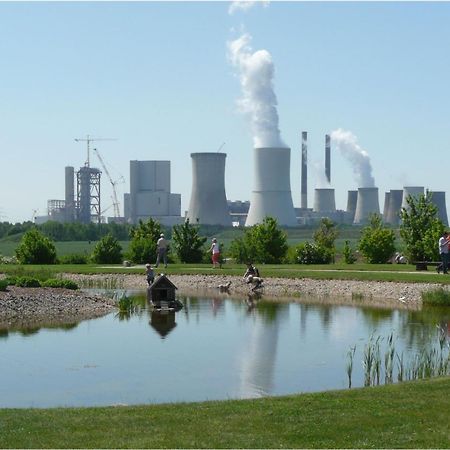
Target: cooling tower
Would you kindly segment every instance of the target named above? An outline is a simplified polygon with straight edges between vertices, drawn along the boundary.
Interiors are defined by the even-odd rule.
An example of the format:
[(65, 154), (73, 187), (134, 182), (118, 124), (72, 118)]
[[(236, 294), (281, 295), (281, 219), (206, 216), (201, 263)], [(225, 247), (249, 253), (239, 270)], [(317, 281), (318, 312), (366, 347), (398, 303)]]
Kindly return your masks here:
[(401, 208), (409, 209), (407, 202), (408, 195), (409, 196), (410, 196), (418, 198), (419, 196), (424, 194), (424, 187), (422, 186), (406, 186), (403, 188), (403, 192), (402, 203)]
[(324, 213), (327, 212), (336, 212), (335, 201), (335, 190), (330, 188), (322, 188), (320, 189), (315, 189), (314, 204), (314, 212)]
[(192, 165), (192, 189), (189, 207), (187, 217), (193, 224), (197, 223), (202, 224), (231, 226), (232, 224), (228, 208), (225, 190), (225, 165), (226, 153), (191, 153)]
[(328, 135), (325, 135), (325, 173), (328, 183), (332, 182), (331, 181), (331, 151), (330, 146), (331, 148), (330, 141), (330, 135), (326, 134)]
[(297, 222), (291, 194), (290, 183), (290, 148), (263, 147), (254, 149), (254, 188), (251, 199), (249, 211), (245, 226), (252, 226), (261, 222), (269, 215), (277, 220), (279, 225), (290, 226), (296, 226)]
[(301, 209), (307, 209), (307, 132), (302, 132), (302, 142), (301, 175)]
[(400, 221), (400, 215), (401, 211), (403, 194), (403, 190), (390, 190), (388, 209), (384, 217), (384, 222), (388, 224), (395, 225), (399, 225)]
[(390, 199), (390, 192), (385, 192), (384, 206), (383, 211), (383, 220), (386, 224), (386, 219), (389, 207)]
[(380, 210), (379, 207), (378, 192), (378, 188), (374, 187), (368, 188), (358, 188), (357, 201), (355, 215), (353, 223), (356, 224), (363, 224), (367, 223), (370, 215), (373, 214), (379, 214)]
[(353, 222), (356, 209), (358, 191), (353, 190), (349, 190), (348, 192), (347, 205), (346, 212), (350, 214), (351, 216), (351, 222)]
[(65, 220), (68, 222), (73, 222), (75, 219), (75, 206), (74, 183), (74, 167), (68, 166), (65, 169)]
[(437, 208), (437, 216), (443, 223), (447, 228), (448, 225), (448, 219), (447, 215), (446, 206), (445, 192), (441, 191), (432, 191), (431, 194), (432, 194), (431, 201)]

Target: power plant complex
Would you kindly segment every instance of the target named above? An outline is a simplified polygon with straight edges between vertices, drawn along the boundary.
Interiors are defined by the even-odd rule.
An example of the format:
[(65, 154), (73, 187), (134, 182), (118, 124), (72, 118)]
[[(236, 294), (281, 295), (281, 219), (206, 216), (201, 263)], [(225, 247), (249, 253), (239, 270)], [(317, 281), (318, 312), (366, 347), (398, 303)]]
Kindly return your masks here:
[[(380, 214), (379, 192), (376, 186), (361, 186), (348, 191), (346, 210), (337, 210), (335, 199), (335, 190), (331, 185), (331, 135), (325, 134), (325, 155), (324, 174), (328, 187), (314, 188), (313, 207), (308, 209), (308, 134), (305, 130), (301, 135), (301, 186), (300, 207), (295, 208), (292, 197), (290, 175), (291, 149), (287, 147), (257, 147), (253, 149), (253, 188), (250, 201), (229, 201), (226, 196), (225, 175), (227, 154), (219, 152), (190, 153), (192, 182), (188, 211), (181, 215), (181, 194), (171, 193), (171, 162), (167, 160), (130, 161), (129, 172), (130, 188), (123, 198), (123, 216), (120, 215), (116, 184), (112, 179), (98, 151), (94, 149), (113, 188), (112, 205), (114, 209), (114, 217), (104, 217), (101, 195), (101, 170), (90, 165), (89, 156), (89, 145), (93, 138), (82, 139), (88, 142), (88, 160), (76, 172), (73, 166), (65, 167), (65, 200), (47, 200), (47, 216), (35, 216), (35, 222), (40, 223), (50, 220), (62, 222), (98, 223), (108, 221), (125, 222), (133, 224), (153, 218), (163, 225), (170, 226), (182, 223), (187, 219), (194, 224), (230, 226), (252, 226), (263, 222), (267, 216), (274, 217), (281, 226), (293, 227), (313, 224), (326, 216), (337, 223), (360, 225), (367, 224), (371, 214)], [(382, 214), (384, 223), (397, 227), (401, 221), (400, 215), (403, 208), (408, 210), (408, 197), (417, 197), (426, 193), (425, 186), (404, 186), (403, 189), (394, 189), (385, 193)], [(437, 209), (439, 219), (448, 227), (445, 192), (434, 191), (431, 198)]]

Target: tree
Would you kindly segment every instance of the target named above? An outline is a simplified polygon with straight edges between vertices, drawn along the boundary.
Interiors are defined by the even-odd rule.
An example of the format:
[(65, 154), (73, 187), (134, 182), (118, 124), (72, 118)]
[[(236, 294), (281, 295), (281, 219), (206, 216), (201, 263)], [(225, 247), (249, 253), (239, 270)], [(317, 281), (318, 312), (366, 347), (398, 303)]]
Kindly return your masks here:
[(286, 234), (278, 226), (277, 219), (270, 217), (266, 217), (262, 223), (253, 226), (245, 230), (242, 238), (238, 238), (232, 241), (229, 251), (230, 255), (238, 262), (251, 262), (271, 264), (280, 263), (286, 255), (288, 248)]
[(369, 225), (361, 230), (361, 238), (359, 242), (359, 249), (369, 263), (381, 264), (387, 262), (395, 252), (395, 235), (394, 231), (383, 226), (382, 220), (380, 214), (372, 214), (369, 218)]
[(322, 218), (318, 230), (316, 230), (313, 236), (315, 242), (319, 249), (325, 249), (330, 256), (328, 263), (334, 262), (335, 252), (335, 241), (339, 233), (336, 227), (335, 223), (328, 218)]
[(95, 246), (91, 257), (92, 261), (99, 264), (103, 264), (107, 263), (109, 264), (122, 263), (122, 248), (119, 243), (117, 239), (110, 234), (108, 234), (101, 239)]
[(40, 231), (35, 228), (32, 228), (24, 234), (20, 243), (15, 252), (19, 263), (24, 264), (55, 264), (57, 261), (56, 249), (53, 241), (43, 235)]
[(407, 201), (408, 208), (402, 208), (401, 215), (400, 235), (405, 243), (406, 255), (410, 261), (439, 261), (438, 241), (444, 230), (444, 225), (441, 220), (437, 217), (437, 207), (431, 202), (432, 194), (428, 190), (425, 195), (421, 195), (417, 198), (413, 196), (408, 196)]
[(174, 251), (182, 263), (193, 263), (202, 262), (203, 256), (203, 250), (202, 248), (207, 239), (206, 237), (201, 237), (199, 234), (199, 227), (190, 224), (189, 219), (186, 219), (185, 223), (180, 225), (176, 225), (173, 227), (172, 238)]
[(332, 261), (334, 253), (330, 249), (320, 246), (316, 243), (312, 242), (302, 242), (295, 247), (296, 257), (296, 262), (299, 264), (328, 264)]
[(345, 243), (343, 251), (343, 255), (344, 261), (346, 264), (353, 264), (357, 259), (350, 245), (350, 244), (349, 240), (346, 240)]
[(142, 264), (147, 263), (156, 258), (156, 245), (162, 231), (161, 226), (158, 222), (151, 218), (150, 217), (146, 223), (140, 220), (137, 226), (133, 227), (130, 231), (131, 242), (126, 256), (133, 262)]

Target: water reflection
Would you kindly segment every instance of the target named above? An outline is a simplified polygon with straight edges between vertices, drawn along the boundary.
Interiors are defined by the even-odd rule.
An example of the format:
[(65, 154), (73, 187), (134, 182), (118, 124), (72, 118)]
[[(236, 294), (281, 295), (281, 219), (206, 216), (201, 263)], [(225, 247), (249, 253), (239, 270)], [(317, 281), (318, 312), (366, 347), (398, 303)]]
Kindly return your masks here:
[(151, 317), (150, 324), (157, 332), (163, 340), (176, 326), (175, 317), (175, 311), (164, 311), (153, 310), (151, 313)]

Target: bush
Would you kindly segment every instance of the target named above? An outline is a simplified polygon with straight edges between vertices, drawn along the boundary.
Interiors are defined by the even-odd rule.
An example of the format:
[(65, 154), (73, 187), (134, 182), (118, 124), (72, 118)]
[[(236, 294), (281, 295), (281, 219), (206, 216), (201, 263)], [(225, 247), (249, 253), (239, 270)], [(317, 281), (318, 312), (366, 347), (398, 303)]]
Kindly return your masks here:
[(20, 243), (15, 252), (19, 263), (24, 264), (55, 264), (57, 261), (56, 250), (53, 242), (35, 228), (33, 228), (24, 234)]
[(325, 249), (331, 254), (331, 258), (329, 263), (334, 262), (335, 252), (335, 241), (338, 236), (338, 232), (336, 226), (334, 222), (327, 218), (322, 218), (320, 224), (319, 228), (314, 232), (313, 238), (316, 245), (321, 249)]
[(160, 237), (162, 230), (161, 226), (158, 222), (151, 218), (146, 223), (139, 219), (139, 224), (131, 229), (130, 234), (131, 240), (126, 257), (133, 262), (140, 264), (147, 263), (156, 260), (157, 241)]
[(7, 281), (3, 279), (4, 280), (0, 280), (0, 291), (6, 291), (8, 286), (8, 285)]
[(121, 263), (123, 258), (122, 252), (122, 248), (117, 239), (110, 234), (106, 235), (95, 246), (92, 255), (92, 261), (99, 264), (103, 264), (107, 263), (112, 264)]
[(32, 288), (37, 287), (41, 287), (41, 283), (38, 279), (31, 277), (25, 276), (21, 276), (23, 277), (18, 277), (16, 281), (16, 286), (23, 287), (28, 287)]
[(174, 250), (181, 263), (197, 263), (202, 262), (204, 252), (202, 248), (207, 238), (199, 236), (199, 227), (195, 225), (191, 225), (188, 218), (185, 223), (180, 225), (175, 225), (173, 228), (172, 238)]
[(2, 280), (6, 282), (8, 286), (12, 286), (16, 285), (17, 281), (17, 277), (13, 276), (9, 276)]
[(381, 264), (386, 263), (391, 258), (395, 251), (395, 235), (394, 231), (383, 226), (381, 216), (377, 214), (372, 214), (369, 219), (369, 226), (362, 229), (359, 245), (359, 249), (370, 264)]
[(68, 254), (70, 255), (66, 255), (59, 258), (61, 264), (87, 264), (88, 262), (88, 256), (84, 254)]
[(357, 259), (352, 249), (348, 240), (346, 240), (345, 243), (343, 251), (343, 255), (344, 261), (346, 264), (351, 264), (355, 263)]
[(298, 264), (328, 264), (332, 262), (334, 257), (334, 251), (331, 249), (322, 247), (315, 243), (305, 242), (300, 244), (296, 248), (296, 255)]
[(70, 280), (62, 279), (48, 279), (41, 284), (42, 287), (59, 288), (63, 288), (68, 289), (75, 290), (79, 289), (79, 286), (74, 282)]
[(4, 256), (0, 255), (0, 264), (18, 264), (18, 261), (16, 257), (14, 256), (10, 257), (8, 256)]

